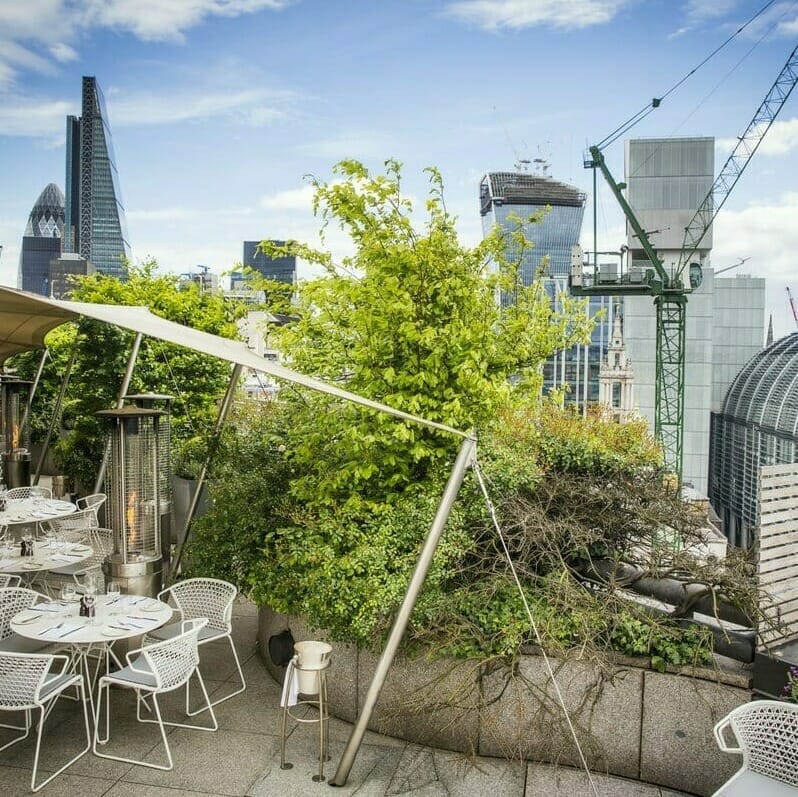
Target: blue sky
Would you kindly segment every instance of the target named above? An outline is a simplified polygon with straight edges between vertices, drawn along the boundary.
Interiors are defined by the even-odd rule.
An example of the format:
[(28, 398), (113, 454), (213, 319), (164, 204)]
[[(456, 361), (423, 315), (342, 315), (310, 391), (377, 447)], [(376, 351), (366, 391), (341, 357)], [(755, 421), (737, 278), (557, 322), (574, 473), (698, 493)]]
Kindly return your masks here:
[[(423, 168), (433, 164), (443, 172), (448, 207), (458, 215), (462, 240), (471, 244), (480, 238), (477, 185), (485, 171), (511, 169), (516, 159), (543, 157), (551, 163), (551, 176), (592, 191), (591, 173), (582, 168), (582, 151), (667, 90), (763, 6), (765, 0), (121, 0), (0, 0), (0, 283), (15, 285), (22, 230), (35, 199), (48, 181), (64, 186), (64, 115), (80, 112), (80, 76), (96, 75), (106, 97), (135, 260), (154, 255), (164, 269), (181, 272), (201, 263), (226, 271), (240, 259), (243, 239), (292, 237), (316, 241), (307, 174), (329, 179), (335, 161), (355, 156), (377, 170), (388, 157), (403, 161), (407, 193), (420, 198), (426, 190)], [(794, 93), (716, 222), (713, 264), (719, 268), (749, 256), (741, 271), (769, 278), (769, 304), (777, 335), (794, 330), (784, 288), (798, 292), (798, 94)], [(712, 135), (718, 139), (718, 167), (764, 97), (798, 39), (798, 0), (775, 0), (760, 17), (630, 133), (635, 136)], [(623, 241), (623, 222), (614, 202), (602, 186), (598, 206), (599, 247), (616, 249)], [(605, 152), (617, 179), (623, 176), (623, 147), (620, 141)], [(346, 239), (331, 233), (328, 245), (339, 255), (347, 251)], [(592, 211), (587, 211), (582, 243), (592, 245)]]

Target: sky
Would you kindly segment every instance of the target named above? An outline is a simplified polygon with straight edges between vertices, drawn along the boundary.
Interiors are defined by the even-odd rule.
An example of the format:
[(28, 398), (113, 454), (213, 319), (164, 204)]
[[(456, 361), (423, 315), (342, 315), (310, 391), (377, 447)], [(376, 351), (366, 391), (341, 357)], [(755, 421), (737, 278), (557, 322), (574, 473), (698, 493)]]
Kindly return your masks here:
[[(798, 0), (451, 0), (0, 0), (0, 284), (16, 285), (21, 239), (30, 209), (47, 182), (65, 186), (65, 115), (80, 115), (81, 76), (95, 75), (105, 95), (134, 261), (155, 258), (162, 269), (182, 273), (204, 264), (221, 273), (241, 261), (243, 240), (291, 238), (319, 243), (308, 175), (329, 181), (336, 161), (355, 157), (377, 172), (390, 157), (403, 162), (403, 187), (422, 204), (428, 188), (424, 168), (435, 165), (443, 175), (447, 208), (456, 215), (462, 242), (471, 245), (482, 237), (477, 188), (484, 172), (512, 169), (518, 160), (544, 158), (552, 178), (576, 185), (589, 195), (581, 243), (593, 247), (593, 173), (583, 168), (583, 151), (672, 88), (763, 7), (764, 11), (627, 134), (631, 137), (715, 136), (718, 170), (762, 102), (798, 40)], [(798, 90), (789, 100), (716, 220), (712, 263), (718, 270), (748, 258), (742, 267), (727, 272), (766, 277), (776, 337), (796, 330), (784, 288), (798, 292)], [(617, 249), (625, 241), (622, 215), (600, 178), (595, 208), (599, 250)], [(605, 157), (617, 180), (623, 176), (623, 141), (607, 146)], [(345, 235), (330, 229), (325, 244), (338, 259), (350, 250)]]

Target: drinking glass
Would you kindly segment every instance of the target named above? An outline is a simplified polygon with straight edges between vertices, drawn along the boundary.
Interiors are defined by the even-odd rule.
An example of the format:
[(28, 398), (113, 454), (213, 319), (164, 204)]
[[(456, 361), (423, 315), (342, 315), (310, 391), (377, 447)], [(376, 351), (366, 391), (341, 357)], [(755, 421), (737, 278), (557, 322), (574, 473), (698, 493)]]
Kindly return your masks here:
[(87, 620), (87, 625), (94, 625), (96, 622), (96, 608), (97, 602), (96, 589), (90, 589), (87, 587), (84, 593), (84, 601), (89, 613)]
[(116, 614), (118, 610), (115, 604), (118, 602), (121, 591), (120, 583), (112, 581), (107, 584), (106, 590), (107, 600), (107, 605), (111, 607), (109, 612), (112, 614)]
[(75, 600), (76, 592), (75, 584), (71, 583), (64, 583), (61, 588), (60, 593), (60, 597), (61, 601), (68, 605)]

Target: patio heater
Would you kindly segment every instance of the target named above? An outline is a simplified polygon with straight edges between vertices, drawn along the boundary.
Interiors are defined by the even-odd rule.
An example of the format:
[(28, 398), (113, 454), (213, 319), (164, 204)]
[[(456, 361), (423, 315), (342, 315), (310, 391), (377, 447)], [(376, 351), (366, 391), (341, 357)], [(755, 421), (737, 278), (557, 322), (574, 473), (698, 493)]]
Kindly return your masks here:
[(25, 487), (30, 485), (30, 427), (29, 416), (26, 412), (29, 394), (32, 383), (4, 373), (0, 378), (0, 413), (2, 425), (2, 460), (3, 480), (8, 488)]
[(106, 418), (109, 424), (109, 455), (105, 481), (107, 497), (106, 514), (108, 525), (114, 532), (114, 553), (107, 558), (103, 568), (107, 579), (119, 582), (124, 593), (155, 597), (162, 587), (161, 534), (161, 497), (163, 493), (161, 459), (161, 428), (165, 415), (162, 410), (128, 405), (118, 409), (100, 411), (96, 415)]
[(171, 395), (151, 393), (145, 393), (124, 395), (123, 401), (141, 408), (163, 410), (164, 416), (158, 424), (159, 442), (159, 466), (161, 553), (163, 564), (164, 577), (168, 583), (171, 558), (172, 536), (172, 501), (171, 486), (169, 477), (171, 457), (171, 404), (173, 399)]

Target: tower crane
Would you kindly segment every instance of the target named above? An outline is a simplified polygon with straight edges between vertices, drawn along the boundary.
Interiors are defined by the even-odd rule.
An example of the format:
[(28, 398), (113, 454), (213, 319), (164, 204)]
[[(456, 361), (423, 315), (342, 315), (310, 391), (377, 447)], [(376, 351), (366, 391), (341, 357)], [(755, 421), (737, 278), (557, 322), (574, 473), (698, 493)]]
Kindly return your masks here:
[[(685, 331), (687, 296), (701, 285), (702, 273), (700, 264), (691, 261), (709, 228), (798, 81), (798, 46), (795, 46), (783, 68), (686, 228), (679, 260), (675, 267), (667, 269), (622, 192), (626, 186), (615, 181), (606, 164), (601, 146), (591, 146), (584, 162), (586, 168), (600, 171), (620, 206), (651, 267), (631, 270), (614, 279), (601, 279), (600, 284), (584, 278), (581, 248), (577, 247), (572, 255), (570, 286), (573, 295), (648, 295), (653, 297), (656, 317), (655, 434), (663, 448), (666, 466), (681, 482), (683, 459), (685, 373)], [(662, 100), (654, 98), (651, 108), (657, 108)], [(688, 273), (688, 282), (683, 279), (685, 268)]]
[(789, 286), (787, 286), (786, 291), (791, 309), (796, 326), (798, 329), (798, 311)]

